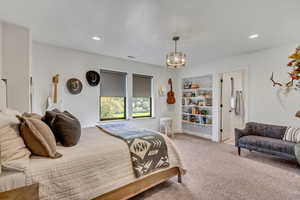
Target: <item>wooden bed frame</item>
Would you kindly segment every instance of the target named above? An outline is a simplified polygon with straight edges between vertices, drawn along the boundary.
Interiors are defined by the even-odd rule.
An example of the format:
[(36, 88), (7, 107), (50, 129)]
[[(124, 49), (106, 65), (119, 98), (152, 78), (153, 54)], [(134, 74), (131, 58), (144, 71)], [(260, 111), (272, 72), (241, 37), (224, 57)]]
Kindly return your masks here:
[(26, 200), (39, 200), (39, 186), (38, 184), (34, 184), (32, 185), (23, 187), (8, 191), (0, 193), (0, 200), (21, 200), (19, 199)]
[(176, 167), (175, 168), (171, 168), (167, 170), (157, 173), (141, 179), (129, 184), (117, 189), (110, 192), (104, 194), (94, 199), (95, 200), (126, 200), (149, 189), (177, 175), (178, 177), (178, 182), (180, 183), (182, 182), (181, 178), (180, 169)]
[[(178, 182), (181, 183), (182, 181), (181, 177), (182, 177), (180, 169), (178, 167), (174, 167), (161, 172), (159, 172), (136, 181), (117, 189), (101, 195), (93, 200), (126, 200), (139, 194), (175, 176), (178, 176)], [(18, 199), (27, 200), (39, 200), (39, 189), (38, 184), (32, 185), (5, 192), (0, 193), (0, 200), (20, 200)]]

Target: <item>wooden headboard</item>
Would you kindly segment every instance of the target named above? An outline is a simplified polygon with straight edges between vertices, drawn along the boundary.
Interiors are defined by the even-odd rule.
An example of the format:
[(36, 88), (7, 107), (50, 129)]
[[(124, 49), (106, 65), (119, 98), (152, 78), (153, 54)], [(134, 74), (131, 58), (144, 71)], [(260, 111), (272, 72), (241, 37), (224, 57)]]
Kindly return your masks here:
[(7, 107), (7, 81), (3, 79), (0, 79), (0, 110), (2, 110), (2, 109)]

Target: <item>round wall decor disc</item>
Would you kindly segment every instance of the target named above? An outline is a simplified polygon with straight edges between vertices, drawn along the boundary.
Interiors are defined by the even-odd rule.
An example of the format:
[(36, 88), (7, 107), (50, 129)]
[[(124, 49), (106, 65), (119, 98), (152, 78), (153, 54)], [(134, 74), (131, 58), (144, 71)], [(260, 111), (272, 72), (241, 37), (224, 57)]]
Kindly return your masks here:
[(80, 80), (75, 78), (72, 78), (68, 80), (67, 83), (67, 87), (70, 93), (75, 95), (81, 93), (83, 87), (81, 82)]
[(86, 77), (87, 81), (90, 86), (97, 86), (99, 84), (100, 80), (100, 76), (98, 72), (91, 70), (92, 71), (88, 71), (86, 74)]

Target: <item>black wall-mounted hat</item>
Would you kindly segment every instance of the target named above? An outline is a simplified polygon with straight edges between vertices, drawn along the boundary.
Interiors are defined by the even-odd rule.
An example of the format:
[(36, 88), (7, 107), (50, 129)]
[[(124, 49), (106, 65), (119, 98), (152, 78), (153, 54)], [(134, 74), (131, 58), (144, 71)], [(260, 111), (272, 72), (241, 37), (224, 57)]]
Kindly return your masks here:
[(83, 87), (81, 82), (80, 80), (75, 78), (72, 78), (68, 80), (67, 83), (67, 87), (70, 93), (75, 95), (76, 94), (82, 93), (81, 92)]
[(92, 71), (88, 71), (86, 74), (86, 77), (87, 81), (90, 86), (97, 86), (99, 84), (100, 80), (100, 76), (98, 72), (94, 71), (90, 70)]

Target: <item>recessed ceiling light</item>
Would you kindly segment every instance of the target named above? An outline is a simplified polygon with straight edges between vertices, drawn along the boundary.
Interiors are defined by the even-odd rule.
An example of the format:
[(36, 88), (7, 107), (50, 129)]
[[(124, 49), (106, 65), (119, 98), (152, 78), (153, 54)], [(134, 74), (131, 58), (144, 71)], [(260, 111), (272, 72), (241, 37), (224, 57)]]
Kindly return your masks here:
[(99, 41), (101, 40), (101, 37), (97, 36), (95, 36), (91, 38), (94, 40)]
[(128, 56), (128, 58), (132, 59), (136, 59), (136, 57), (132, 56)]
[(255, 39), (259, 37), (259, 34), (253, 34), (248, 37), (250, 39)]

